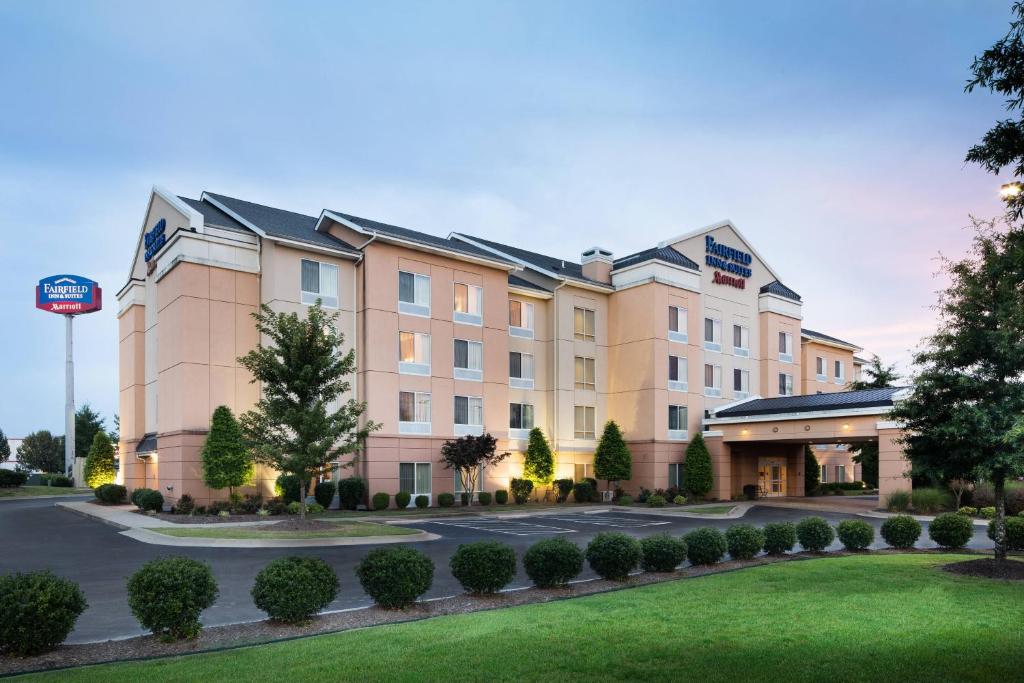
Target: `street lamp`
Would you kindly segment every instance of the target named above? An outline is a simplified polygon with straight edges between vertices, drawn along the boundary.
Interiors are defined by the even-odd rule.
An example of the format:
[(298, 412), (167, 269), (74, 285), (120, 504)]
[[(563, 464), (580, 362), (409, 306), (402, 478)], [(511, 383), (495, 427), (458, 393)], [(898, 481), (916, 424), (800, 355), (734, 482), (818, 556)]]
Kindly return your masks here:
[(1019, 182), (1015, 181), (1001, 185), (1000, 190), (1000, 195), (1002, 199), (1007, 200), (1013, 199), (1021, 195), (1024, 190), (1024, 186)]

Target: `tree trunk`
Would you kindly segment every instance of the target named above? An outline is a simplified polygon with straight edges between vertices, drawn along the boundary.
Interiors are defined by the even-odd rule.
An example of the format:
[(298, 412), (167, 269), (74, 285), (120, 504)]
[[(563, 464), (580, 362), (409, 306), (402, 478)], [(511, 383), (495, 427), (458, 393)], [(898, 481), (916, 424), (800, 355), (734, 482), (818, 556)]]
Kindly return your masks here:
[(300, 477), (300, 521), (304, 523), (306, 516), (306, 506), (307, 486), (305, 481)]
[(1001, 471), (993, 476), (993, 480), (996, 512), (994, 536), (995, 550), (995, 559), (998, 561), (1006, 561), (1007, 556), (1005, 518), (1005, 476)]

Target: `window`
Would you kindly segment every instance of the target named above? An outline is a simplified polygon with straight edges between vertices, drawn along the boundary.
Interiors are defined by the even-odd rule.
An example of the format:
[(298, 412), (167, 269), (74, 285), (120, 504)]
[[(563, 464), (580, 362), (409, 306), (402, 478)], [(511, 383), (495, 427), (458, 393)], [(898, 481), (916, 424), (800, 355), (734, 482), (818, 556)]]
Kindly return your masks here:
[(595, 359), (577, 356), (575, 359), (575, 388), (578, 390), (585, 390), (594, 391), (596, 387), (595, 374)]
[(411, 494), (409, 507), (414, 507), (416, 496), (421, 495), (431, 496), (431, 463), (418, 462), (416, 463), (399, 463), (399, 490)]
[(579, 463), (574, 465), (574, 481), (579, 482), (583, 481), (583, 480), (592, 476), (592, 465), (585, 463)]
[(846, 482), (845, 469), (845, 465), (835, 465), (835, 477), (834, 482)]
[(454, 432), (456, 436), (470, 435), (479, 435), (483, 433), (483, 410), (482, 397), (454, 396)]
[(704, 369), (704, 392), (706, 396), (713, 397), (721, 397), (722, 368), (719, 365), (705, 364)]
[(668, 484), (669, 488), (674, 487), (681, 490), (683, 486), (683, 463), (670, 463), (668, 466)]
[(688, 366), (686, 358), (677, 356), (669, 355), (669, 370), (668, 389), (675, 391), (688, 391)]
[(738, 356), (749, 357), (750, 353), (749, 340), (749, 328), (741, 325), (733, 325), (733, 340), (734, 354)]
[(532, 339), (534, 336), (534, 308), (533, 304), (515, 300), (509, 300), (509, 333), (512, 335)]
[(688, 343), (687, 309), (675, 306), (669, 306), (669, 340), (682, 343)]
[(456, 339), (454, 343), (454, 378), (478, 381), (482, 380), (482, 343), (477, 341), (471, 341)]
[(828, 483), (828, 475), (827, 477), (828, 470), (828, 466), (823, 463), (820, 467), (820, 483)]
[[(482, 463), (478, 468), (476, 480), (476, 489), (473, 493), (475, 498), (476, 494), (484, 490), (483, 486), (484, 480), (484, 469)], [(454, 491), (456, 496), (458, 496), (464, 492), (462, 481), (459, 471), (456, 471), (454, 475)]]
[(300, 299), (303, 304), (314, 304), (319, 299), (323, 307), (330, 308), (338, 308), (338, 266), (305, 259), (302, 259), (300, 266), (301, 274), (300, 281), (301, 295)]
[(399, 271), (399, 312), (426, 317), (430, 317), (430, 280), (429, 276)]
[(454, 287), (454, 304), (453, 321), (461, 323), (477, 325), (482, 325), (482, 303), (483, 291), (482, 287), (455, 282)]
[(749, 370), (743, 369), (733, 369), (733, 389), (735, 398), (739, 399), (748, 398), (750, 389), (750, 374)]
[(779, 373), (779, 396), (789, 396), (793, 395), (793, 376), (785, 373)]
[(721, 351), (721, 321), (716, 319), (706, 317), (704, 323), (704, 345), (706, 350), (715, 351)]
[(510, 431), (509, 437), (513, 439), (524, 439), (528, 438), (529, 432), (534, 426), (534, 406), (530, 404), (514, 403), (510, 403), (510, 419), (509, 423)]
[(825, 358), (818, 356), (816, 359), (816, 377), (817, 381), (827, 381), (827, 378), (825, 364)]
[(431, 393), (413, 392), (401, 391), (399, 395), (399, 433), (429, 434), (431, 430)]
[(591, 406), (575, 406), (574, 415), (574, 438), (579, 439), (589, 439), (591, 440), (595, 438), (595, 408)]
[(686, 440), (688, 436), (687, 429), (688, 431), (688, 410), (686, 406), (678, 405), (668, 405), (668, 439), (675, 440)]
[(841, 360), (834, 360), (834, 382), (837, 384), (843, 384), (845, 380), (845, 366)]
[(509, 357), (509, 385), (514, 388), (529, 389), (534, 389), (534, 358), (532, 354), (517, 352), (510, 352)]
[(792, 337), (791, 333), (785, 332), (779, 332), (779, 360), (783, 362), (793, 362), (792, 349)]
[(431, 375), (430, 351), (430, 335), (418, 332), (399, 332), (399, 373), (404, 374)]
[(587, 341), (595, 341), (595, 311), (580, 307), (574, 307), (574, 331), (576, 340)]

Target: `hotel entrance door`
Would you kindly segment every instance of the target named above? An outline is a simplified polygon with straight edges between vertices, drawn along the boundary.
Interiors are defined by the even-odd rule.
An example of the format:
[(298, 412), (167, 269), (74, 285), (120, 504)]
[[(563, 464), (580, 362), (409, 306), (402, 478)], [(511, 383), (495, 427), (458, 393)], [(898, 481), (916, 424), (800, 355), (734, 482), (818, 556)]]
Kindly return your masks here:
[(787, 470), (785, 459), (781, 458), (761, 457), (759, 461), (759, 495), (766, 497), (778, 497), (785, 496), (787, 488), (786, 483)]

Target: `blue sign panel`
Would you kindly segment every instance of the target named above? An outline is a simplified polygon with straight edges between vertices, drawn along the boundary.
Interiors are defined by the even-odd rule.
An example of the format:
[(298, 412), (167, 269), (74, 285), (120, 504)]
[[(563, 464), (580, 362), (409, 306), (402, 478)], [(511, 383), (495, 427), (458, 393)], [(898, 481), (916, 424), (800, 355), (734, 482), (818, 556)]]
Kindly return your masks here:
[(102, 309), (102, 290), (96, 282), (80, 276), (65, 274), (41, 278), (36, 288), (36, 307), (42, 310), (63, 314), (77, 314), (93, 312)]
[(145, 251), (144, 256), (144, 261), (149, 262), (154, 255), (163, 247), (166, 242), (166, 220), (161, 218), (149, 232), (145, 233), (144, 238)]

